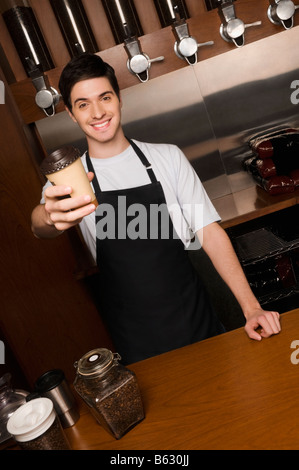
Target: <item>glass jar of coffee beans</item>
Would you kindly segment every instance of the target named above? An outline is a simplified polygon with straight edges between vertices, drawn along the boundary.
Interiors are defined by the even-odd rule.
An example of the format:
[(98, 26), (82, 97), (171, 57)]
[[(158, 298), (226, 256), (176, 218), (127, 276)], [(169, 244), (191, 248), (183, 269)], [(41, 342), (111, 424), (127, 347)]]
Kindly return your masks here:
[(118, 440), (144, 418), (144, 410), (141, 396), (135, 373), (119, 363), (121, 359), (119, 355), (113, 353), (109, 350), (104, 348), (99, 348), (88, 352), (77, 362), (74, 364), (77, 370), (74, 386), (76, 391), (90, 408), (92, 413), (100, 424)]

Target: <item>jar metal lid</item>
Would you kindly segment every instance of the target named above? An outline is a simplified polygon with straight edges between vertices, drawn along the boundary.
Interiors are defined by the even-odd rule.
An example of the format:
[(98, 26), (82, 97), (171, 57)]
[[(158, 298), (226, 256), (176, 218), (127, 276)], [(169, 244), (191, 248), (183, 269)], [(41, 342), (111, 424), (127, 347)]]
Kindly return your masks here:
[(14, 436), (15, 440), (19, 442), (25, 442), (30, 441), (42, 435), (46, 431), (47, 431), (54, 421), (56, 417), (56, 414), (51, 400), (47, 398), (36, 398), (18, 408), (9, 419), (7, 423), (7, 429), (10, 434)]
[(99, 348), (90, 351), (83, 356), (75, 365), (79, 374), (83, 376), (95, 376), (104, 374), (114, 363), (114, 359), (120, 359), (120, 356), (113, 353), (109, 350), (104, 348)]

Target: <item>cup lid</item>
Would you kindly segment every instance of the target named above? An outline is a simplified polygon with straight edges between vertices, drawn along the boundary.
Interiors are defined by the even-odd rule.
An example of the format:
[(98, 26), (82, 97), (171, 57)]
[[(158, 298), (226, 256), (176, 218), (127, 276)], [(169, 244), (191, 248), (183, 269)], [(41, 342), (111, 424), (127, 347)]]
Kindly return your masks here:
[(46, 157), (45, 157), (40, 166), (40, 170), (44, 175), (48, 175), (64, 169), (78, 159), (81, 155), (79, 149), (72, 146), (65, 146), (56, 150), (50, 154)]
[(47, 398), (36, 398), (21, 406), (17, 409), (9, 419), (7, 423), (7, 431), (19, 442), (25, 442), (33, 440), (41, 435), (51, 426), (55, 419), (56, 415), (52, 401)]
[(113, 363), (115, 356), (110, 350), (103, 348), (99, 348), (90, 351), (83, 356), (75, 365), (77, 367), (77, 371), (80, 375), (87, 376), (91, 376), (100, 375), (106, 372), (110, 367)]

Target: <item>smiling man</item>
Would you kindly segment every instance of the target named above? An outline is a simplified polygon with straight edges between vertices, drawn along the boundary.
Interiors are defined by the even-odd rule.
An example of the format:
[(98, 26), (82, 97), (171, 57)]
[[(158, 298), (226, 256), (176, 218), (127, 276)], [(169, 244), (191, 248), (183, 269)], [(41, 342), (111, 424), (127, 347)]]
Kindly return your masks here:
[[(79, 224), (85, 240), (100, 269), (99, 289), (102, 315), (108, 327), (116, 349), (120, 353), (125, 364), (138, 361), (224, 332), (224, 328), (212, 308), (206, 292), (190, 261), (187, 251), (193, 247), (192, 239), (199, 241), (223, 279), (231, 289), (239, 303), (246, 319), (245, 330), (250, 338), (258, 340), (280, 332), (279, 312), (269, 312), (262, 309), (250, 288), (228, 237), (218, 223), (220, 218), (207, 195), (195, 171), (179, 148), (169, 144), (152, 144), (126, 139), (121, 124), (121, 113), (122, 103), (118, 84), (113, 69), (96, 54), (84, 54), (72, 60), (64, 69), (60, 79), (59, 88), (70, 116), (86, 134), (87, 150), (81, 158), (94, 188), (99, 204), (97, 211), (88, 196), (60, 199), (73, 191), (71, 187), (45, 185), (41, 202), (32, 212), (32, 231), (39, 238), (57, 237), (61, 232)], [(113, 215), (113, 220), (108, 220), (116, 230), (105, 233), (107, 212)], [(133, 222), (140, 227), (131, 237), (128, 229)], [(156, 207), (164, 209), (159, 217), (150, 217)]]

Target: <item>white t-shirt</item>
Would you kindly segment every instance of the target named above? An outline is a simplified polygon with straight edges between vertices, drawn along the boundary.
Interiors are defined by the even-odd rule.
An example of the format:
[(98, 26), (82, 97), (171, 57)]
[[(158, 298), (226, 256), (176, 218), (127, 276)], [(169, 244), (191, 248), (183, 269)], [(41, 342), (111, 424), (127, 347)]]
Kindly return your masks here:
[[(209, 224), (221, 220), (208, 196), (197, 174), (183, 153), (177, 146), (169, 144), (153, 144), (134, 141), (146, 157), (151, 165), (157, 180), (161, 183), (164, 193), (168, 210), (173, 223), (174, 228), (187, 249), (190, 245), (191, 241), (198, 230)], [(110, 158), (91, 158), (92, 162), (101, 190), (105, 191), (132, 188), (150, 184), (150, 179), (144, 166), (130, 145), (125, 151), (118, 155)], [(95, 213), (93, 213), (83, 219), (80, 224), (80, 228), (85, 241), (94, 259), (96, 260), (96, 236)], [(87, 172), (86, 157), (85, 153), (81, 158)], [(50, 184), (47, 183), (42, 191)], [(45, 202), (42, 197), (41, 203)]]

